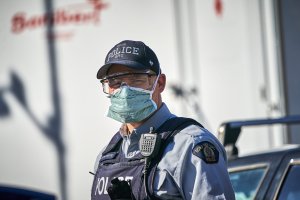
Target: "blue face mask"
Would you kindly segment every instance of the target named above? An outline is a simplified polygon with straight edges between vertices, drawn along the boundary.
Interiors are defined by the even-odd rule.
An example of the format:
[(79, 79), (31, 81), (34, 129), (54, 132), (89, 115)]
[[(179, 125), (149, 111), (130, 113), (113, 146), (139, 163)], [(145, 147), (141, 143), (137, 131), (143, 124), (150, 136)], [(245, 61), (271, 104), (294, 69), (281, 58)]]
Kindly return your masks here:
[(152, 99), (152, 94), (156, 85), (158, 78), (158, 76), (151, 91), (138, 88), (132, 87), (125, 85), (123, 85), (110, 96), (111, 102), (107, 116), (117, 121), (124, 123), (139, 122), (145, 119), (151, 115), (157, 109), (157, 105), (155, 103)]

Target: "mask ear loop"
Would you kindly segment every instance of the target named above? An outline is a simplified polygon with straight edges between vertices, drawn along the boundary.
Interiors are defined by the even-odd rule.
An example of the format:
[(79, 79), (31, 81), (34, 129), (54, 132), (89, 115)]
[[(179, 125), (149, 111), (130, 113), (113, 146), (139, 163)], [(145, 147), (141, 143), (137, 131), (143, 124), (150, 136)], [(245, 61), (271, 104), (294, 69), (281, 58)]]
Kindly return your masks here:
[(160, 69), (159, 68), (159, 72), (155, 81), (151, 90), (151, 97), (152, 99), (152, 95), (156, 87), (159, 77), (161, 73)]

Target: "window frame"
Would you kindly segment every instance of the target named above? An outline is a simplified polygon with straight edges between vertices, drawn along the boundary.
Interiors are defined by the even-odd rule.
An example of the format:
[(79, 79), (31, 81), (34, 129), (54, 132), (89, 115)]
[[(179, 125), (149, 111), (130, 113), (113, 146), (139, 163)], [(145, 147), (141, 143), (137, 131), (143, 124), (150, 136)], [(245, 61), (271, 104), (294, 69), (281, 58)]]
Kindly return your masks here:
[(279, 197), (281, 191), (284, 185), (284, 183), (287, 177), (288, 173), (293, 166), (298, 165), (300, 166), (300, 158), (296, 158), (296, 159), (291, 158), (289, 161), (281, 178), (278, 186), (276, 189), (276, 190), (273, 200), (277, 200)]
[(228, 170), (228, 172), (230, 177), (230, 173), (243, 172), (241, 171), (252, 170), (261, 168), (265, 168), (265, 169), (264, 173), (259, 182), (256, 188), (254, 195), (254, 199), (255, 199), (260, 189), (262, 184), (266, 177), (267, 173), (268, 173), (270, 168), (270, 164), (268, 163), (257, 163), (253, 164), (244, 165), (232, 167), (231, 166)]

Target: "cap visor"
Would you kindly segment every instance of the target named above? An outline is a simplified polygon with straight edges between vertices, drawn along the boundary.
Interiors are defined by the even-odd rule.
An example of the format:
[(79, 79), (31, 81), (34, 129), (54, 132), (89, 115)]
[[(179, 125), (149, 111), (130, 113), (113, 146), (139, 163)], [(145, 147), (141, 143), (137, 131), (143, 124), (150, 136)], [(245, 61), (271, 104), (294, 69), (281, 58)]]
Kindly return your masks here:
[(121, 60), (119, 61), (115, 61), (104, 65), (98, 70), (97, 75), (97, 79), (101, 79), (105, 77), (106, 76), (109, 69), (113, 64), (118, 64), (123, 65), (132, 69), (138, 70), (142, 70), (149, 69), (149, 67), (147, 67), (135, 61)]

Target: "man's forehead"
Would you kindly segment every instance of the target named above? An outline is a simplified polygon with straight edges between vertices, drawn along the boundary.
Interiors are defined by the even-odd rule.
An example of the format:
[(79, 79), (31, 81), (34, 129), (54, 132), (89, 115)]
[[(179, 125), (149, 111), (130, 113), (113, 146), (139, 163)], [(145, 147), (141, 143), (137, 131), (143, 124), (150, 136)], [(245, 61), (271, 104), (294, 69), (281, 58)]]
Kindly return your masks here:
[(107, 72), (107, 75), (109, 75), (122, 72), (139, 72), (150, 71), (148, 70), (139, 70), (133, 69), (124, 65), (114, 64), (112, 65), (111, 65)]

